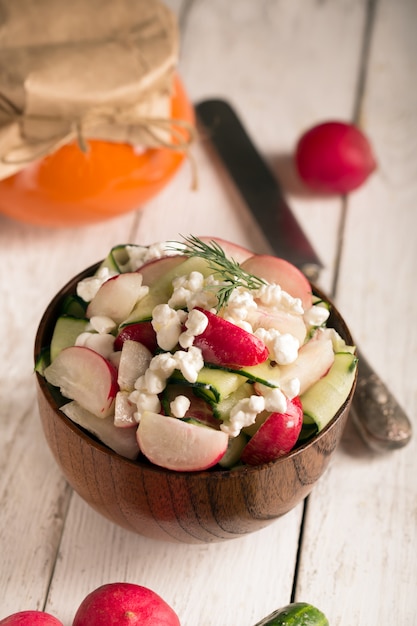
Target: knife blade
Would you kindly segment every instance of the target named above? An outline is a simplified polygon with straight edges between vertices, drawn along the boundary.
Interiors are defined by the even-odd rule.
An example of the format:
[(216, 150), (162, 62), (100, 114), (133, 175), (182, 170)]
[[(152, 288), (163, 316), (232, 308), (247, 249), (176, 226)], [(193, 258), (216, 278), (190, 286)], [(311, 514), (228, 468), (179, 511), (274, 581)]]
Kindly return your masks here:
[[(270, 244), (275, 254), (285, 258), (302, 270), (310, 281), (314, 283), (318, 277), (322, 264), (287, 203), (277, 179), (256, 148), (237, 115), (229, 103), (221, 99), (209, 99), (196, 104), (195, 108), (198, 119), (206, 130), (207, 137), (223, 163)], [(358, 431), (364, 441), (369, 447), (378, 452), (393, 450), (403, 447), (411, 440), (412, 428), (409, 418), (385, 384), (374, 371), (361, 352), (359, 356), (358, 383), (352, 406), (352, 415)]]
[(282, 190), (275, 176), (255, 147), (234, 110), (226, 101), (220, 99), (204, 100), (196, 105), (197, 116), (204, 125), (209, 139), (215, 148), (247, 205), (251, 210), (273, 250), (301, 269), (310, 280), (315, 282), (323, 265), (286, 201)]

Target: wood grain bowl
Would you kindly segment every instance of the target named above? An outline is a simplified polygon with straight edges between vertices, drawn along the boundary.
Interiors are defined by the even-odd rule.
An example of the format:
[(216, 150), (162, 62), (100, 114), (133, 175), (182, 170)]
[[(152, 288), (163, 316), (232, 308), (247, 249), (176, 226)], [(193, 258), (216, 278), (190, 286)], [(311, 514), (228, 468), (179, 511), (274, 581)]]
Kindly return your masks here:
[[(36, 373), (39, 411), (46, 441), (58, 465), (72, 488), (96, 511), (121, 527), (147, 537), (166, 541), (190, 543), (211, 543), (235, 538), (261, 529), (292, 509), (305, 498), (325, 471), (341, 438), (347, 419), (355, 385), (346, 401), (325, 429), (311, 440), (277, 461), (255, 467), (244, 466), (234, 470), (216, 470), (180, 473), (162, 469), (144, 462), (125, 459), (97, 441), (68, 419), (59, 409), (61, 402), (42, 376)], [(68, 295), (74, 293), (78, 281), (93, 273), (99, 265), (95, 265), (76, 276), (56, 295), (47, 308), (40, 322), (35, 341), (35, 361), (44, 347), (49, 345), (53, 329), (62, 301)], [(352, 343), (350, 332), (333, 303), (329, 325), (334, 327), (348, 343)], [(321, 297), (326, 297), (315, 287), (314, 292)]]

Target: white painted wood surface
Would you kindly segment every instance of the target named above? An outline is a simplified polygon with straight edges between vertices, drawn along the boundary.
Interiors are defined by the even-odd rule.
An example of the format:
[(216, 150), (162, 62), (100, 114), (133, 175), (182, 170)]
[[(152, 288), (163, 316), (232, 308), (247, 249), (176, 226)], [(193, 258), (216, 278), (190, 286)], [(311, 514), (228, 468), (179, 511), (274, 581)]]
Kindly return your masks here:
[[(332, 626), (381, 625), (415, 626), (417, 622), (417, 470), (416, 437), (404, 450), (380, 456), (368, 451), (350, 424), (328, 471), (308, 499), (302, 535), (303, 505), (258, 533), (222, 544), (202, 546), (171, 545), (134, 536), (99, 517), (67, 487), (44, 443), (37, 412), (32, 367), (33, 338), (42, 312), (57, 289), (74, 274), (104, 256), (112, 245), (127, 241), (149, 243), (188, 232), (221, 236), (264, 252), (269, 248), (226, 177), (214, 168), (202, 145), (194, 151), (199, 170), (199, 190), (190, 191), (190, 171), (187, 165), (165, 191), (143, 210), (106, 223), (80, 228), (53, 230), (31, 227), (0, 217), (0, 273), (2, 336), (0, 356), (0, 619), (20, 609), (46, 609), (69, 626), (79, 603), (88, 592), (106, 581), (127, 580), (154, 588), (177, 610), (183, 626), (249, 626), (292, 599), (314, 603), (326, 613)], [(340, 0), (334, 3), (309, 0), (203, 0), (186, 2), (170, 0), (169, 4), (179, 13), (182, 27), (181, 74), (193, 101), (216, 95), (232, 101), (254, 139), (283, 179), (290, 202), (326, 265), (320, 283), (330, 293), (335, 285), (335, 299), (362, 349), (414, 419), (417, 402), (417, 300), (415, 284), (417, 265), (417, 89), (417, 47), (416, 43), (417, 5), (415, 0)], [(288, 163), (296, 139), (306, 127), (327, 118), (351, 119), (356, 111), (367, 11), (373, 15), (366, 77), (359, 119), (375, 146), (380, 168), (367, 184), (345, 200), (308, 197), (300, 192)], [(300, 540), (300, 563), (295, 571)], [(345, 212), (343, 234), (338, 232)], [(340, 252), (340, 268), (335, 267)]]

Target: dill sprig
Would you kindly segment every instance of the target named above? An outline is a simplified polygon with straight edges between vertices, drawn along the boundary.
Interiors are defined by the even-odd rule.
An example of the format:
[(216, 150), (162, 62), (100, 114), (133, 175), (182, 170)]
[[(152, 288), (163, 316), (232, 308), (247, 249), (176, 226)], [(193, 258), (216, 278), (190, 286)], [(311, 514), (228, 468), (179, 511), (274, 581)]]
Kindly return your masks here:
[(223, 284), (216, 286), (216, 293), (218, 301), (217, 308), (217, 312), (226, 306), (234, 289), (241, 287), (250, 290), (255, 290), (266, 284), (266, 281), (256, 276), (245, 271), (238, 262), (231, 258), (227, 257), (225, 252), (219, 243), (214, 240), (206, 242), (195, 236), (191, 235), (187, 237), (183, 236), (184, 243), (176, 242), (172, 248), (180, 252), (188, 257), (199, 257), (205, 259), (215, 274), (218, 274)]

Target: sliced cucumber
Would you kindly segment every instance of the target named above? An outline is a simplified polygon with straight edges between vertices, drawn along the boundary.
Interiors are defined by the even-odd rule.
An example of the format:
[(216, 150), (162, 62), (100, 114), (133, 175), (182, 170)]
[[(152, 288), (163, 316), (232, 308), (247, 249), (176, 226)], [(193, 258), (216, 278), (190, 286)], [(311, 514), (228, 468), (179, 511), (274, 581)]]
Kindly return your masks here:
[(34, 371), (40, 374), (40, 375), (44, 376), (44, 372), (46, 368), (50, 365), (50, 351), (49, 347), (44, 347), (36, 358), (35, 363)]
[(239, 373), (249, 379), (263, 384), (270, 387), (279, 387), (279, 383), (281, 375), (280, 368), (277, 363), (268, 359), (264, 362), (254, 366), (245, 367), (240, 369)]
[(318, 433), (318, 429), (317, 424), (308, 417), (304, 415), (302, 427), (298, 438), (297, 443), (300, 444), (304, 443), (309, 440)]
[(57, 319), (53, 333), (50, 346), (50, 358), (52, 362), (61, 351), (64, 348), (75, 345), (76, 338), (87, 328), (89, 321), (81, 318), (68, 316), (62, 316)]
[(190, 406), (186, 413), (186, 416), (191, 416), (205, 422), (209, 421), (215, 424), (218, 424), (217, 420), (213, 415), (212, 407), (208, 402), (194, 394), (194, 388), (189, 384), (184, 384), (180, 382), (175, 382), (167, 385), (161, 394), (161, 402), (163, 410), (166, 415), (173, 415), (171, 409), (171, 402), (175, 400), (178, 396), (184, 396), (190, 400)]
[(218, 463), (222, 467), (227, 468), (231, 468), (239, 462), (241, 454), (248, 441), (248, 438), (242, 431), (238, 436), (230, 438), (229, 439), (228, 447), (225, 453)]
[(172, 283), (175, 278), (187, 275), (194, 271), (202, 273), (205, 277), (210, 275), (213, 271), (206, 260), (198, 257), (185, 259), (181, 264), (174, 264), (173, 268), (162, 277), (150, 286), (148, 294), (137, 303), (129, 317), (122, 323), (121, 327), (132, 323), (151, 319), (153, 310), (158, 304), (166, 303), (169, 299), (173, 291), (173, 287)]
[(103, 268), (107, 268), (114, 272), (121, 273), (126, 270), (125, 269), (130, 260), (129, 255), (126, 249), (128, 245), (134, 245), (132, 244), (121, 244), (112, 248), (107, 256), (100, 265), (100, 269)]
[(211, 364), (207, 364), (207, 368), (213, 369), (218, 369), (222, 371), (231, 372), (251, 381), (261, 383), (272, 388), (279, 387), (280, 375), (281, 377), (280, 367), (275, 362), (268, 359), (264, 362), (254, 366), (247, 366), (238, 369), (225, 366)]
[(219, 419), (223, 421), (229, 419), (231, 409), (235, 406), (238, 401), (242, 399), (247, 398), (254, 394), (253, 385), (248, 382), (243, 384), (235, 391), (230, 394), (220, 401), (212, 404), (213, 414)]
[(328, 373), (314, 384), (300, 397), (302, 404), (306, 423), (313, 421), (317, 426), (319, 432), (326, 426), (346, 400), (354, 382), (357, 365), (357, 357), (353, 354), (349, 352), (341, 352), (335, 354), (334, 362)]
[(176, 370), (170, 378), (171, 382), (179, 382), (192, 386), (195, 394), (203, 398), (210, 403), (217, 403), (223, 400), (241, 386), (246, 381), (243, 377), (235, 373), (223, 370), (204, 367), (199, 372), (196, 383), (187, 383), (180, 371)]
[(83, 299), (76, 295), (68, 295), (64, 300), (61, 309), (61, 315), (67, 315), (72, 317), (81, 318), (85, 318), (86, 313), (87, 303)]

